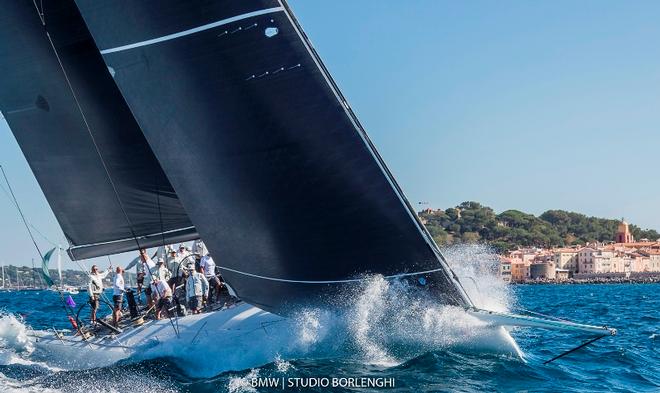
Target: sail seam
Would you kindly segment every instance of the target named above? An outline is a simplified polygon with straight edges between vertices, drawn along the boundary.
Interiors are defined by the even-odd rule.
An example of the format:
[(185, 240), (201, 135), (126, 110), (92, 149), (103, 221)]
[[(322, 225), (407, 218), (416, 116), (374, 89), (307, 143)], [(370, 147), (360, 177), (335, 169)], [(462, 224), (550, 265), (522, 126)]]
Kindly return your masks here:
[(107, 49), (99, 51), (103, 55), (123, 51), (167, 41), (189, 35), (238, 21), (253, 17), (276, 12), (284, 11), (284, 8), (280, 6), (251, 12), (235, 16), (186, 30), (155, 38), (134, 43)]
[[(341, 280), (298, 280), (269, 277), (245, 272), (221, 266), (218, 266), (219, 269), (228, 271), (251, 277), (273, 281), (292, 283), (309, 284), (331, 284), (340, 283), (359, 282), (367, 280), (368, 278), (345, 279)], [(411, 276), (426, 274), (442, 271), (442, 267), (437, 269), (410, 273), (404, 273), (386, 276), (383, 277), (386, 279), (393, 279)]]

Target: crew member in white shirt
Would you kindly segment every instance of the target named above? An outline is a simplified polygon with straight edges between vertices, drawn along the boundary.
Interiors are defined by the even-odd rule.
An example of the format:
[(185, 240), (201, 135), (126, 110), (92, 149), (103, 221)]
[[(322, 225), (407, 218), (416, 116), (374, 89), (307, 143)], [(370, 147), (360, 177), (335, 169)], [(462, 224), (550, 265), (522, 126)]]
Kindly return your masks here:
[[(216, 276), (215, 271), (215, 263), (212, 258), (210, 253), (209, 253), (203, 257), (200, 262), (200, 269), (202, 273), (206, 278), (209, 284), (209, 288), (215, 289), (215, 301), (218, 301), (220, 297), (220, 292), (223, 285), (220, 279)], [(213, 303), (212, 296), (212, 292), (209, 290), (208, 301), (209, 304)]]
[(159, 279), (156, 276), (151, 286), (151, 290), (153, 299), (157, 302), (156, 305), (156, 319), (161, 319), (162, 311), (165, 310), (169, 317), (169, 310), (173, 307), (172, 300), (172, 291), (167, 282)]
[[(155, 267), (155, 263), (152, 260), (147, 253), (146, 249), (140, 249), (139, 252), (140, 261), (138, 262), (137, 269), (137, 287), (138, 299), (139, 301), (142, 290), (144, 286), (144, 281), (145, 277), (150, 276), (150, 271)], [(145, 292), (147, 299), (148, 307), (151, 307), (150, 286), (147, 284), (145, 288)], [(147, 283), (151, 282), (151, 278), (147, 277)]]
[(103, 280), (111, 271), (111, 265), (105, 272), (100, 272), (97, 266), (93, 265), (91, 268), (90, 279), (88, 286), (89, 301), (91, 308), (91, 322), (93, 326), (96, 322), (96, 313), (99, 306), (99, 299), (103, 291)]
[(116, 269), (116, 274), (114, 279), (113, 288), (113, 301), (114, 305), (113, 314), (113, 318), (114, 326), (117, 327), (121, 316), (121, 312), (123, 301), (123, 296), (125, 289), (123, 274), (124, 271), (123, 268), (118, 266)]
[(192, 253), (200, 256), (201, 257), (205, 256), (208, 252), (204, 243), (201, 239), (198, 239), (193, 242), (192, 251)]
[(190, 253), (185, 244), (181, 243), (179, 246), (179, 249), (177, 253), (177, 258), (181, 261), (190, 254)]
[(170, 271), (174, 272), (175, 274), (178, 269), (178, 268), (180, 261), (177, 256), (176, 250), (172, 249), (170, 249), (166, 258), (166, 265)]
[(149, 284), (152, 280), (152, 271), (156, 266), (156, 265), (145, 249), (140, 249), (140, 261), (138, 265), (137, 285), (138, 297), (140, 296), (143, 285), (147, 301), (147, 306), (149, 309), (152, 305), (151, 290), (150, 284), (144, 285), (145, 276)]
[(169, 269), (165, 266), (163, 258), (158, 258), (156, 266), (152, 271), (154, 278), (158, 277), (157, 278), (163, 281), (168, 281), (171, 277), (171, 273)]
[(189, 275), (186, 282), (186, 296), (189, 307), (193, 314), (199, 314), (203, 305), (203, 301), (207, 298), (209, 286), (208, 282), (204, 275), (198, 271), (192, 270)]

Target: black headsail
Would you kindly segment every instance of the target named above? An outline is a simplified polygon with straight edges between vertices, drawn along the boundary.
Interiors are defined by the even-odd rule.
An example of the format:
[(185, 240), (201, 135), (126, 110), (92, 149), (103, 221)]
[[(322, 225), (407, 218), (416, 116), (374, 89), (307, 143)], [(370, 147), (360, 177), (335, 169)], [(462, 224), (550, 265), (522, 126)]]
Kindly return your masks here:
[(20, 146), (71, 246), (70, 255), (77, 259), (128, 251), (140, 246), (160, 245), (163, 240), (171, 242), (188, 240), (198, 237), (195, 230), (115, 84), (76, 7), (72, 0), (17, 0), (4, 3), (0, 15), (0, 108)]
[(107, 65), (115, 71), (114, 78), (184, 206), (229, 283), (243, 299), (269, 310), (280, 310), (289, 302), (310, 301), (355, 282), (365, 273), (377, 273), (389, 277), (408, 277), (422, 285), (433, 286), (444, 303), (469, 306), (470, 302), (427, 233), (286, 5), (276, 0), (211, 1), (145, 0), (76, 0)]

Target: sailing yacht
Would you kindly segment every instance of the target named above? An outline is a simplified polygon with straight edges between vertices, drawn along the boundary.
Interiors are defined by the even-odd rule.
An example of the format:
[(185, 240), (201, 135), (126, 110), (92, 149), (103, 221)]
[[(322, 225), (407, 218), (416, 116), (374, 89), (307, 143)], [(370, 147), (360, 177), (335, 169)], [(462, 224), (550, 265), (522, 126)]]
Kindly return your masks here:
[(115, 2), (111, 0), (26, 0), (6, 3), (0, 18), (0, 108), (14, 134), (69, 243), (68, 252), (73, 261), (202, 238), (227, 283), (242, 300), (212, 312), (166, 320), (125, 319), (124, 326), (98, 331), (85, 330), (79, 317), (72, 333), (37, 332), (35, 340), (69, 364), (92, 367), (122, 359), (149, 348), (178, 340), (194, 347), (201, 337), (216, 337), (210, 342), (221, 350), (227, 340), (251, 342), (278, 340), (278, 331), (290, 329), (290, 316), (301, 307), (341, 308), (352, 303), (355, 290), (373, 275), (404, 282), (412, 291), (482, 320), (492, 326), (492, 335), (479, 347), (520, 355), (520, 349), (504, 327), (529, 326), (609, 335), (614, 329), (482, 310), (475, 305), (417, 215), (284, 0), (188, 1), (183, 8), (178, 0)]
[[(79, 289), (74, 286), (64, 284), (62, 276), (61, 247), (57, 246), (56, 248), (57, 252), (57, 267), (59, 282), (58, 280), (58, 285), (51, 287), (49, 290), (66, 294), (70, 294), (74, 295), (79, 293)], [(44, 274), (47, 274), (47, 261), (45, 261), (46, 265)], [(46, 254), (50, 257), (51, 254)]]
[(4, 262), (0, 262), (0, 266), (2, 274), (2, 285), (0, 288), (0, 292), (6, 292), (10, 291), (11, 282), (9, 285), (6, 285), (6, 279)]

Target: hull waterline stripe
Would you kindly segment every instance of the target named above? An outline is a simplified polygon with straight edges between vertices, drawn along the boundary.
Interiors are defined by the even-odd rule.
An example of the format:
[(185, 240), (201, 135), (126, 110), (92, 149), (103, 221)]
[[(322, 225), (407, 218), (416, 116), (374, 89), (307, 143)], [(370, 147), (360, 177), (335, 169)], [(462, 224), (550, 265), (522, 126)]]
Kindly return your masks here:
[[(279, 278), (263, 276), (240, 271), (222, 266), (218, 266), (219, 269), (255, 278), (273, 281), (303, 284), (333, 284), (342, 283), (359, 282), (367, 280), (368, 278), (345, 279), (341, 280), (296, 280)], [(385, 279), (393, 279), (424, 274), (432, 273), (442, 271), (442, 268), (418, 272), (397, 274), (395, 275), (384, 276)]]
[(284, 11), (284, 7), (273, 7), (239, 15), (214, 22), (194, 28), (171, 34), (151, 39), (104, 50), (99, 51), (102, 54), (108, 54), (127, 50), (150, 45), (174, 39), (193, 34), (220, 26), (253, 17), (276, 12)]

